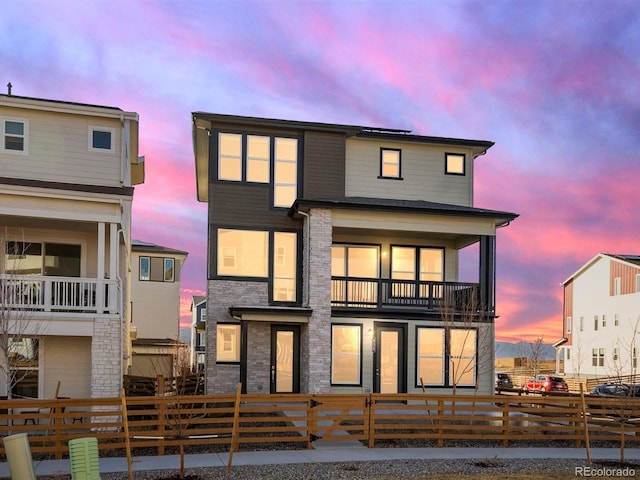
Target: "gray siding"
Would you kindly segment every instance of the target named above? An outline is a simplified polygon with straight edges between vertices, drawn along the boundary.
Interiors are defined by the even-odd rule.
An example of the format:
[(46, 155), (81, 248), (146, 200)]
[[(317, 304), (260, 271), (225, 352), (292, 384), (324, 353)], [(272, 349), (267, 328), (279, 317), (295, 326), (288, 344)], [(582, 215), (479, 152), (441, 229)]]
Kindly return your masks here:
[(336, 197), (343, 197), (345, 193), (345, 136), (341, 133), (334, 133), (307, 131), (304, 137), (304, 162), (303, 167), (304, 171), (303, 198)]

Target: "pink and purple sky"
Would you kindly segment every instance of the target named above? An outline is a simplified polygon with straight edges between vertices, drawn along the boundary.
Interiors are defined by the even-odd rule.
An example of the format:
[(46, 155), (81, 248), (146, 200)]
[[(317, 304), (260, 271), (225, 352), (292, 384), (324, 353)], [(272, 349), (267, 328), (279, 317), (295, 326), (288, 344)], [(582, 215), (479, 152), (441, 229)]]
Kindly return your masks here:
[(190, 113), (195, 111), (407, 129), (419, 134), (495, 141), (496, 145), (476, 161), (475, 206), (519, 213), (520, 217), (498, 234), (497, 339), (510, 341), (540, 337), (550, 343), (562, 337), (562, 282), (597, 253), (640, 254), (640, 3), (636, 0), (403, 1), (331, 0), (316, 1), (96, 0), (4, 0), (0, 14), (0, 86), (12, 82), (15, 95), (115, 106), (140, 114), (140, 154), (146, 157), (146, 182), (134, 192), (133, 238), (190, 252), (182, 273), (182, 321), (188, 323), (190, 296), (204, 294), (206, 282), (207, 205), (196, 201)]

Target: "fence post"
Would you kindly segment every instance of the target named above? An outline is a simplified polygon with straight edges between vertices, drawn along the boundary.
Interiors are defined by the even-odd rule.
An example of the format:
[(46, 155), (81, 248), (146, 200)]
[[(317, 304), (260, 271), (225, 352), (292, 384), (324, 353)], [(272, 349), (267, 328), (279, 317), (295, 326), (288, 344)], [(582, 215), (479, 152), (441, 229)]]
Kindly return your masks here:
[(437, 441), (438, 447), (444, 447), (444, 440), (442, 436), (443, 435), (444, 415), (444, 399), (438, 399), (438, 437)]
[(375, 415), (373, 411), (374, 409), (374, 401), (371, 393), (365, 400), (365, 421), (367, 425), (368, 448), (373, 448), (375, 445)]
[(165, 436), (166, 410), (166, 398), (168, 398), (164, 396), (164, 378), (161, 374), (158, 378), (158, 388), (156, 394), (159, 403), (156, 404), (158, 413), (158, 431), (159, 441), (157, 449), (158, 455), (164, 455), (165, 451)]
[(505, 402), (503, 405), (502, 418), (502, 430), (503, 438), (502, 443), (503, 447), (508, 447), (510, 424), (510, 419), (509, 404)]
[(62, 428), (64, 420), (61, 416), (62, 410), (64, 410), (64, 407), (61, 408), (58, 402), (61, 400), (57, 400), (53, 408), (54, 415), (53, 419), (54, 423), (54, 432), (55, 458), (58, 460), (62, 459), (63, 450), (62, 437)]
[(307, 440), (307, 449), (313, 449), (313, 440), (317, 435), (317, 420), (315, 410), (313, 406), (314, 405), (314, 401), (312, 396), (310, 396), (307, 401), (307, 419), (308, 423)]

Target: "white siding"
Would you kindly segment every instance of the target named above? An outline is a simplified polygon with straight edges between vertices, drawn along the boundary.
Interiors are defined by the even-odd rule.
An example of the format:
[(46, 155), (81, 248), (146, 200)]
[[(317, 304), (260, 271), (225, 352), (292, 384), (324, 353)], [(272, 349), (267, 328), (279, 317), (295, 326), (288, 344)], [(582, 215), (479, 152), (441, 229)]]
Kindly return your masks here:
[[(406, 142), (384, 142), (368, 139), (348, 139), (346, 143), (346, 181), (345, 190), (347, 196), (431, 201), (440, 203), (469, 206), (473, 206), (473, 156), (470, 149), (441, 146), (435, 146)], [(402, 180), (390, 179), (379, 179), (380, 169), (380, 147), (387, 148), (401, 149), (401, 172)], [(466, 154), (466, 172), (465, 176), (455, 175), (445, 175), (445, 152)]]
[[(45, 112), (4, 107), (0, 111), (0, 116), (6, 116), (24, 118), (29, 120), (28, 145), (28, 156), (5, 153), (0, 153), (0, 169), (2, 176), (34, 180), (105, 186), (120, 186), (121, 172), (121, 125), (119, 120), (97, 117)], [(89, 135), (89, 125), (106, 127), (115, 129), (114, 153), (90, 152), (88, 147)]]

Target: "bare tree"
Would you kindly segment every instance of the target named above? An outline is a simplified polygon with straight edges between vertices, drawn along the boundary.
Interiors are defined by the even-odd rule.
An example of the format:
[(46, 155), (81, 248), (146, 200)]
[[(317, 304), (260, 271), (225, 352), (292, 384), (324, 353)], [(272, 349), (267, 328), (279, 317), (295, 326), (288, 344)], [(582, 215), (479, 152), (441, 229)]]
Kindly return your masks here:
[(527, 342), (521, 339), (518, 343), (521, 358), (525, 359), (526, 365), (525, 367), (527, 375), (534, 377), (539, 374), (541, 361), (542, 349), (544, 345), (543, 336), (537, 338), (531, 342)]
[[(20, 275), (21, 267), (25, 265), (29, 245), (24, 242), (12, 240), (5, 230), (5, 235), (0, 237), (0, 246), (3, 250), (0, 261), (0, 387), (2, 395), (11, 398), (15, 395), (30, 397), (37, 396), (37, 378), (32, 382), (27, 382), (38, 368), (39, 342), (38, 335), (43, 333), (44, 320), (34, 318), (34, 312), (41, 302), (43, 293), (41, 282), (37, 277), (30, 279), (28, 275)], [(22, 386), (19, 393), (15, 390)], [(26, 386), (31, 383), (33, 388)]]

